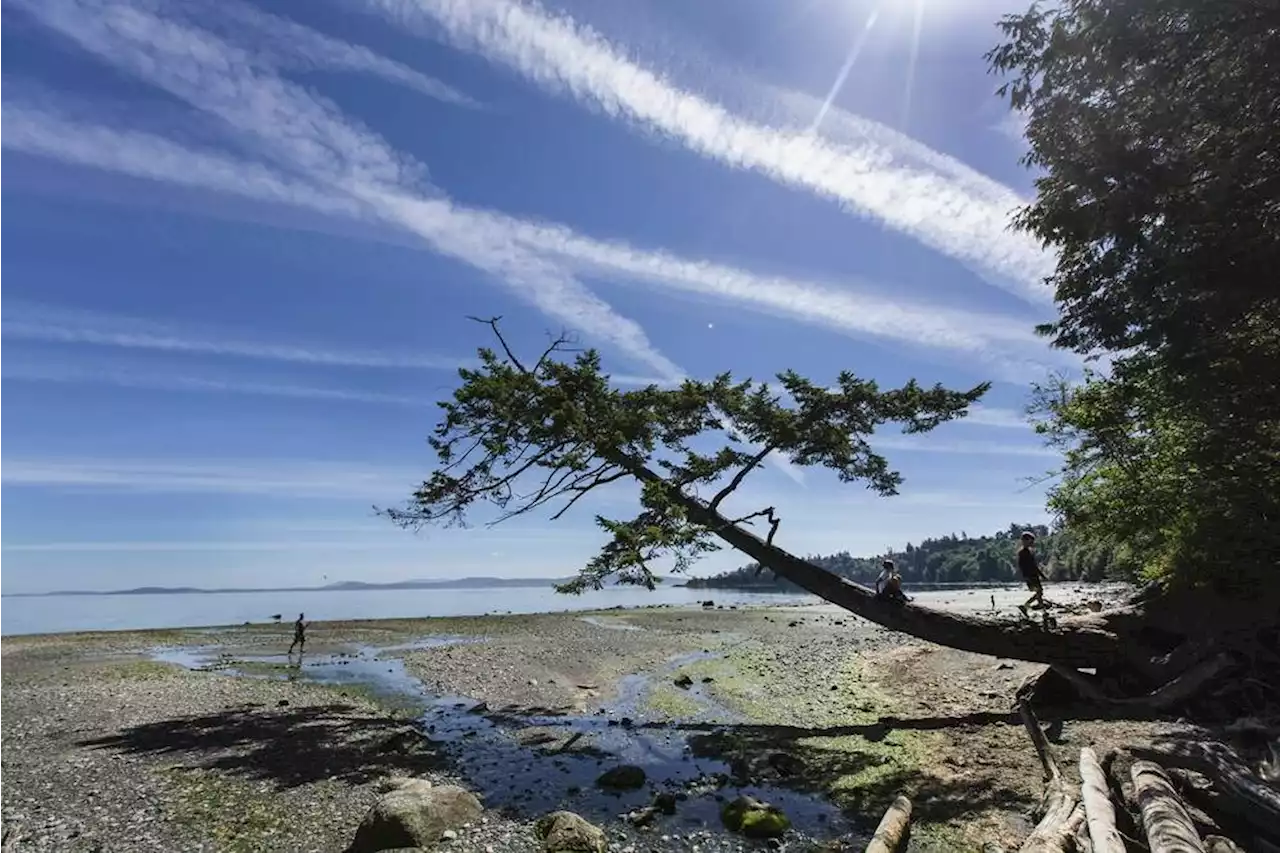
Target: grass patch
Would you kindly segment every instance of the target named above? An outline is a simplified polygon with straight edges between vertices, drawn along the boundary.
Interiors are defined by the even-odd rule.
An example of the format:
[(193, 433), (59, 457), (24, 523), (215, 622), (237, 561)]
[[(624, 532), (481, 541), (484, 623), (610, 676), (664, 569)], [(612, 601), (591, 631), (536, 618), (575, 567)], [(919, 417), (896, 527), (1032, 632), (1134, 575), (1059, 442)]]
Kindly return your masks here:
[(787, 753), (796, 768), (788, 785), (822, 792), (850, 813), (870, 816), (883, 809), (900, 789), (912, 790), (926, 775), (922, 769), (942, 740), (937, 733), (892, 728), (880, 724), (881, 717), (893, 714), (894, 704), (867, 676), (862, 659), (857, 654), (806, 656), (803, 650), (754, 646), (738, 648), (723, 658), (695, 662), (683, 670), (696, 680), (709, 677), (713, 680), (707, 686), (719, 701), (745, 715), (752, 723), (735, 727), (735, 734), (723, 742), (703, 745), (733, 761), (756, 762), (762, 754)]
[(257, 785), (204, 772), (178, 772), (169, 777), (176, 794), (172, 808), (175, 822), (188, 828), (196, 835), (211, 841), (216, 849), (233, 853), (251, 853), (278, 849), (287, 844), (289, 827), (278, 799)]
[(663, 716), (668, 719), (685, 719), (697, 716), (702, 707), (683, 690), (664, 684), (653, 685), (641, 703), (641, 711)]

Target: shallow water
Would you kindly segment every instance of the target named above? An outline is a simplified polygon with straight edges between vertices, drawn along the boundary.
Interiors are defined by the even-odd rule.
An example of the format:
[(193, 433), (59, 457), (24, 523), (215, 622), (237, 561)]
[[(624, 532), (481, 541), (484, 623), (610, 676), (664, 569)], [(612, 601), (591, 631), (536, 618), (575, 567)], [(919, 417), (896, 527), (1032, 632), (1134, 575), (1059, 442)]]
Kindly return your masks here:
[[(559, 808), (568, 808), (594, 820), (608, 819), (648, 805), (657, 791), (669, 791), (682, 799), (674, 816), (657, 818), (665, 829), (718, 829), (720, 804), (744, 793), (782, 807), (798, 830), (817, 838), (848, 834), (854, 828), (835, 806), (819, 797), (777, 786), (735, 785), (729, 763), (716, 758), (694, 756), (689, 736), (706, 733), (713, 725), (738, 723), (739, 717), (710, 696), (699, 683), (683, 693), (699, 707), (695, 714), (674, 723), (644, 712), (644, 701), (654, 684), (667, 683), (680, 666), (716, 656), (702, 652), (675, 656), (656, 672), (629, 675), (618, 683), (618, 699), (590, 714), (512, 716), (493, 713), (469, 698), (435, 694), (408, 672), (394, 652), (475, 641), (471, 638), (437, 636), (390, 648), (357, 647), (348, 653), (308, 656), (301, 665), (290, 665), (283, 655), (233, 655), (218, 647), (171, 647), (153, 650), (152, 659), (193, 669), (218, 671), (238, 676), (312, 680), (320, 683), (357, 686), (372, 693), (421, 703), (420, 725), (427, 738), (447, 752), (455, 769), (491, 808), (505, 809), (528, 818)], [(612, 792), (594, 786), (600, 773), (625, 763), (643, 767), (649, 783), (638, 791)]]

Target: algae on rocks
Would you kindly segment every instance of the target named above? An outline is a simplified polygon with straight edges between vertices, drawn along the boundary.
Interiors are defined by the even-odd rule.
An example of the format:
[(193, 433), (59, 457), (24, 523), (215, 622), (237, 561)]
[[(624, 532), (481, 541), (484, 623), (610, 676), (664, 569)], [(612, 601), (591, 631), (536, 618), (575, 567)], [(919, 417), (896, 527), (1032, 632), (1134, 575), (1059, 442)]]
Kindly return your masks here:
[(752, 838), (777, 838), (784, 834), (791, 826), (790, 820), (779, 808), (749, 796), (741, 796), (721, 808), (721, 819), (726, 828)]

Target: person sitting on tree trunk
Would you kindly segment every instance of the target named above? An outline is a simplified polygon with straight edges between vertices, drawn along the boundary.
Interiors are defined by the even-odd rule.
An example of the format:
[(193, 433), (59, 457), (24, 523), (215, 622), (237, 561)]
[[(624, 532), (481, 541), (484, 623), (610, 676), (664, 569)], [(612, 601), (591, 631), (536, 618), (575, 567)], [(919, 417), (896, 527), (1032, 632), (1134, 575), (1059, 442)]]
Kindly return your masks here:
[(901, 603), (905, 603), (911, 600), (902, 592), (901, 578), (892, 560), (885, 559), (882, 564), (882, 571), (876, 582), (876, 596)]
[(1045, 608), (1044, 593), (1041, 581), (1048, 579), (1039, 566), (1034, 551), (1035, 535), (1029, 531), (1021, 533), (1021, 546), (1017, 553), (1018, 567), (1027, 586), (1034, 594), (1023, 604), (1018, 607), (1024, 616), (1028, 616), (1028, 607), (1034, 604), (1039, 608)]

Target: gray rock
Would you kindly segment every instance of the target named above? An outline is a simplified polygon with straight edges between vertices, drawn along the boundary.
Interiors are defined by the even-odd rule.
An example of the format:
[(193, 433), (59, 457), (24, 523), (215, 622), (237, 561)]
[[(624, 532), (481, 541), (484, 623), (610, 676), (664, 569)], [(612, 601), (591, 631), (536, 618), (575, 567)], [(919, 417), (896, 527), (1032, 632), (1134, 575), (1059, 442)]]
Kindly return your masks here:
[(547, 815), (537, 821), (534, 832), (543, 840), (545, 853), (603, 853), (606, 849), (606, 840), (604, 832), (576, 814), (568, 811), (559, 811)]
[[(408, 847), (430, 847), (440, 840), (446, 830), (454, 829), (479, 817), (483, 809), (478, 799), (470, 792), (455, 786), (424, 787), (420, 784), (405, 784), (383, 795), (371, 808), (358, 828), (347, 853), (374, 853)], [(411, 780), (418, 783), (426, 780)]]

